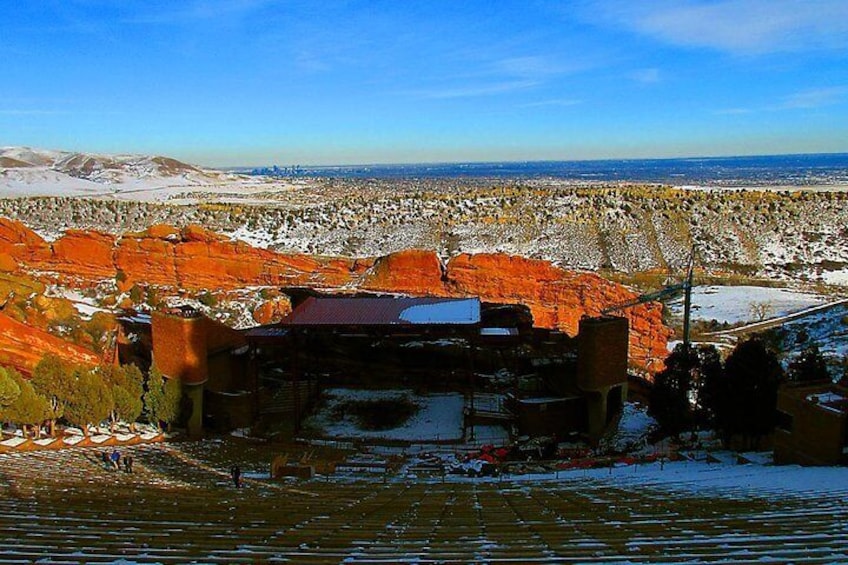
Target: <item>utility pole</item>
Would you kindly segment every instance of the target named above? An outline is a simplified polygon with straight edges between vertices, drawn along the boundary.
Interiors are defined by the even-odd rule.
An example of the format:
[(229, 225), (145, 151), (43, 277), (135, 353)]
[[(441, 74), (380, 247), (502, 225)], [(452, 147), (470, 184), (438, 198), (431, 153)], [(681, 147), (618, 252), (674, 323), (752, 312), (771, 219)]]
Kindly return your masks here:
[(693, 244), (690, 254), (687, 272), (687, 277), (684, 286), (684, 315), (683, 338), (684, 347), (688, 351), (690, 344), (690, 325), (691, 303), (691, 298), (693, 282), (694, 261), (695, 251), (695, 247)]

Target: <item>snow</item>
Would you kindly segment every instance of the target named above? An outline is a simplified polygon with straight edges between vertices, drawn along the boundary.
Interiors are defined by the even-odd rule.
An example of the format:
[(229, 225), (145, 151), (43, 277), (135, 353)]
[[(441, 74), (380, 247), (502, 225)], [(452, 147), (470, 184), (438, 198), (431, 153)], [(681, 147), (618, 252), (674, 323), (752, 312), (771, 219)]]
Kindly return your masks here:
[(826, 283), (836, 285), (848, 286), (848, 268), (844, 268), (840, 270), (828, 271), (823, 272), (821, 275), (822, 280)]
[(843, 320), (848, 319), (848, 304), (842, 304), (824, 311), (815, 313), (800, 319), (788, 322), (782, 326), (782, 350), (790, 354), (799, 353), (811, 343), (816, 344), (823, 355), (831, 364), (831, 375), (835, 377), (841, 376), (840, 360), (848, 355), (848, 328)]
[(839, 402), (845, 400), (845, 397), (837, 393), (833, 392), (828, 392), (824, 393), (810, 395), (806, 397), (807, 401), (819, 403), (821, 404)]
[[(773, 466), (752, 464), (740, 465), (733, 463), (711, 463), (696, 461), (680, 461), (640, 465), (633, 469), (621, 469), (617, 471), (606, 469), (595, 469), (560, 472), (559, 477), (564, 479), (580, 477), (618, 486), (645, 487), (651, 486), (669, 491), (709, 492), (717, 496), (729, 496), (738, 495), (741, 489), (767, 495), (786, 496), (791, 495), (805, 497), (832, 493), (835, 485), (848, 484), (848, 467), (827, 467)], [(545, 478), (540, 475), (513, 477), (518, 481)]]
[(110, 310), (99, 307), (95, 304), (95, 298), (86, 296), (79, 290), (51, 285), (46, 290), (45, 295), (53, 297), (63, 298), (69, 300), (75, 308), (84, 319), (90, 319), (93, 314), (97, 312), (110, 312)]
[(603, 443), (605, 448), (618, 453), (634, 450), (638, 450), (647, 446), (647, 437), (657, 426), (656, 420), (647, 413), (647, 408), (639, 404), (633, 403), (626, 403), (621, 417), (615, 429)]
[[(790, 289), (753, 286), (699, 286), (692, 289), (692, 306), (691, 315), (692, 319), (706, 321), (715, 320), (719, 323), (735, 324), (752, 321), (758, 321), (759, 316), (753, 311), (761, 305), (766, 318), (784, 316), (788, 314), (824, 303), (828, 297)], [(677, 298), (668, 305), (675, 317), (683, 318), (683, 298)]]
[[(464, 398), (461, 394), (455, 393), (416, 395), (412, 390), (404, 389), (386, 390), (328, 389), (324, 394), (327, 402), (317, 413), (306, 421), (305, 426), (317, 429), (325, 437), (336, 439), (362, 438), (413, 441), (434, 441), (457, 440), (462, 439)], [(408, 400), (418, 405), (419, 411), (400, 427), (386, 430), (366, 430), (359, 428), (354, 420), (348, 416), (336, 422), (332, 415), (334, 408), (344, 403), (352, 401), (387, 400)]]
[(472, 324), (480, 322), (480, 301), (476, 299), (451, 300), (437, 303), (411, 306), (400, 312), (399, 319), (411, 323), (427, 324), (431, 323), (454, 324)]
[(1, 441), (0, 440), (0, 445), (11, 447), (16, 447), (26, 442), (28, 439), (21, 437), (14, 437)]

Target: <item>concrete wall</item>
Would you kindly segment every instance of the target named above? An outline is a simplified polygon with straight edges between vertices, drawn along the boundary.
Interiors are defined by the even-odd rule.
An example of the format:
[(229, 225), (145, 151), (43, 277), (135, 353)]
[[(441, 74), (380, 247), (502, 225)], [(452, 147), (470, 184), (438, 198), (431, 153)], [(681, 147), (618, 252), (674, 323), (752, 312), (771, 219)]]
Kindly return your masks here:
[[(848, 426), (848, 416), (845, 412), (827, 408), (807, 400), (807, 396), (837, 389), (829, 385), (820, 386), (786, 387), (779, 391), (777, 405), (779, 416), (779, 424), (774, 433), (774, 459), (777, 464), (834, 465), (847, 461), (841, 450), (848, 444), (846, 433)], [(843, 388), (842, 395), (846, 392)]]
[(153, 360), (161, 372), (168, 377), (180, 379), (184, 384), (193, 385), (205, 383), (208, 376), (206, 327), (201, 316), (187, 317), (156, 311), (151, 315), (153, 350)]
[(578, 337), (577, 383), (579, 388), (585, 391), (598, 391), (627, 382), (629, 325), (627, 318), (617, 317), (602, 317), (600, 318), (584, 318), (580, 320)]

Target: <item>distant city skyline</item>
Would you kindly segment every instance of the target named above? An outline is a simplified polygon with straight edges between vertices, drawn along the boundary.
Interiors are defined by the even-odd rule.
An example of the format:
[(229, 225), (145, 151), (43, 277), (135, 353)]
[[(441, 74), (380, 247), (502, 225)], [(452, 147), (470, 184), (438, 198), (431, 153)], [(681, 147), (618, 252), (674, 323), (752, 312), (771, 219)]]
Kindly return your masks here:
[(559, 160), (848, 152), (848, 3), (843, 0), (613, 0), (466, 2), (210, 0), (165, 1), (49, 0), (11, 3), (0, 22), (0, 57), (4, 61), (0, 95), (0, 144), (107, 153), (156, 153), (207, 166), (316, 165), (435, 162)]

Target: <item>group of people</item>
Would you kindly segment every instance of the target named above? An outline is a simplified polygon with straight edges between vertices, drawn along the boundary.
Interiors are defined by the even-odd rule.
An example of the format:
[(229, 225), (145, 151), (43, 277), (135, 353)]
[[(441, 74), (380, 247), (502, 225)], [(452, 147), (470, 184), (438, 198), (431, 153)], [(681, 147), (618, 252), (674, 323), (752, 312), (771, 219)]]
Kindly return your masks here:
[(123, 468), (124, 472), (129, 474), (133, 472), (133, 458), (131, 455), (127, 455), (122, 458), (120, 451), (116, 449), (111, 452), (105, 451), (102, 452), (101, 459), (105, 468), (111, 470), (120, 471), (123, 462)]

